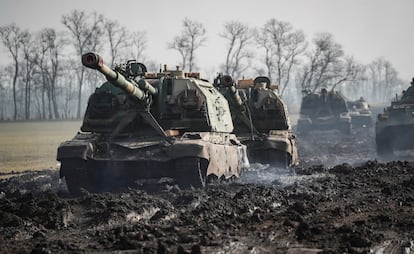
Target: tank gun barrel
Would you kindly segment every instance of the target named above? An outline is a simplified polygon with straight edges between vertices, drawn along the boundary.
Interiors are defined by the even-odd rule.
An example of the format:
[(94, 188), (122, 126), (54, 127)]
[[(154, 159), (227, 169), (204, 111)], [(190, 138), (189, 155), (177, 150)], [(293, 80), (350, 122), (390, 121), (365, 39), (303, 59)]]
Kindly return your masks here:
[(158, 93), (157, 89), (152, 86), (146, 81), (143, 78), (136, 82), (128, 79), (118, 72), (113, 70), (109, 67), (103, 63), (103, 58), (97, 54), (93, 53), (87, 53), (82, 56), (82, 64), (86, 67), (97, 70), (103, 74), (107, 79), (110, 82), (114, 85), (120, 88), (128, 94), (129, 94), (141, 101), (145, 101), (149, 94), (154, 95)]
[(228, 75), (220, 75), (215, 79), (215, 85), (220, 88), (220, 90), (228, 100), (235, 110), (231, 112), (233, 112), (240, 121), (248, 127), (251, 131), (252, 140), (255, 140), (254, 134), (258, 134), (257, 129), (253, 125), (251, 116), (249, 108), (246, 102), (247, 102), (245, 96), (241, 97), (234, 81), (232, 77)]
[(222, 86), (227, 87), (230, 95), (233, 101), (236, 105), (240, 107), (243, 105), (243, 101), (240, 96), (236, 88), (233, 80), (231, 76), (227, 75), (223, 75), (225, 76), (222, 76), (220, 81)]

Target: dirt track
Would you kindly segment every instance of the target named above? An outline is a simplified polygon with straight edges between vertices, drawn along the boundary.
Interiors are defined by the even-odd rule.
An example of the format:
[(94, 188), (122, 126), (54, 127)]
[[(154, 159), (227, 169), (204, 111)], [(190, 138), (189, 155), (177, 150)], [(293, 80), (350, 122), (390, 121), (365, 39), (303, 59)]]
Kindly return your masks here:
[(80, 252), (109, 252), (117, 250), (121, 253), (316, 253), (409, 253), (414, 251), (414, 163), (403, 161), (381, 163), (376, 161), (372, 132), (360, 131), (351, 136), (328, 134), (329, 140), (321, 133), (308, 138), (299, 137), (299, 152), (301, 156), (301, 165), (295, 169), (295, 174), (285, 172), (261, 165), (244, 176), (240, 183), (211, 185), (204, 190), (181, 190), (173, 186), (163, 186), (164, 191), (149, 193), (136, 189), (125, 190), (118, 193), (85, 194), (80, 197), (72, 197), (67, 193), (64, 181), (59, 181), (58, 171), (42, 171), (0, 181), (0, 251), (4, 253), (29, 252), (35, 253)]

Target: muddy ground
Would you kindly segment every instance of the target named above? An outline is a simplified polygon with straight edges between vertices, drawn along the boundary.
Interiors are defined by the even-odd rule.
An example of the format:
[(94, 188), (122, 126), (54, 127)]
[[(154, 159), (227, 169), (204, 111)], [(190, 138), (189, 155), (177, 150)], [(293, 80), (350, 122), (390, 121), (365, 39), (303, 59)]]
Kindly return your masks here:
[(407, 161), (380, 162), (375, 159), (374, 137), (372, 130), (354, 132), (352, 136), (317, 133), (308, 138), (298, 136), (301, 161), (294, 173), (275, 169), (266, 165), (252, 165), (252, 169), (238, 183), (210, 185), (205, 189), (181, 190), (174, 186), (165, 186), (160, 192), (150, 193), (133, 188), (114, 193), (91, 194), (86, 192), (81, 197), (73, 197), (68, 194), (64, 181), (59, 180), (58, 172), (53, 170), (30, 173), (0, 181), (0, 253), (68, 253), (91, 252), (142, 253), (342, 253), (409, 253), (414, 251), (414, 163)]

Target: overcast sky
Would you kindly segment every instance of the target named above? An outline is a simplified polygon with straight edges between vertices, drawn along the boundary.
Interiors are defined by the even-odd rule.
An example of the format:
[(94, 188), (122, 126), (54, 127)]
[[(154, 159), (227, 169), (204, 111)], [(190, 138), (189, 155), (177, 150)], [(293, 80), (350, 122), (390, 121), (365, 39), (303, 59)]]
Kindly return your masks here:
[[(146, 51), (146, 55), (157, 62), (175, 65), (181, 60), (180, 55), (175, 51), (167, 49), (167, 43), (181, 31), (182, 21), (185, 17), (203, 23), (207, 31), (208, 40), (206, 46), (197, 51), (197, 64), (207, 72), (217, 69), (220, 64), (224, 62), (226, 50), (224, 40), (217, 35), (223, 30), (223, 25), (226, 21), (235, 20), (240, 21), (255, 27), (260, 27), (271, 18), (289, 22), (297, 29), (303, 30), (309, 42), (317, 32), (328, 32), (333, 34), (336, 41), (343, 45), (345, 53), (353, 56), (362, 63), (366, 64), (379, 57), (383, 57), (390, 61), (403, 79), (409, 80), (414, 74), (412, 61), (414, 60), (414, 34), (413, 30), (414, 20), (414, 0), (247, 0), (207, 0), (203, 1), (195, 0), (130, 0), (109, 1), (103, 0), (0, 0), (0, 26), (7, 25), (13, 22), (22, 28), (26, 28), (33, 32), (45, 27), (52, 27), (62, 31), (66, 30), (61, 23), (61, 17), (74, 9), (82, 9), (88, 12), (96, 11), (108, 18), (117, 20), (131, 31), (136, 30), (146, 30), (148, 34), (148, 47)], [(4, 64), (10, 61), (9, 56), (5, 53), (5, 49), (1, 45), (0, 64)]]

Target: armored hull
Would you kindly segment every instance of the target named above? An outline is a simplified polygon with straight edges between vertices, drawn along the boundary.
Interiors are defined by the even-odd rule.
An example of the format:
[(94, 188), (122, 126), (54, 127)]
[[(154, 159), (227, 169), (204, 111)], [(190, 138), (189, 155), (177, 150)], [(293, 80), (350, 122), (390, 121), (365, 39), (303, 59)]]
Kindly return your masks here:
[(320, 93), (307, 93), (302, 99), (300, 114), (300, 118), (298, 119), (297, 128), (298, 132), (302, 134), (306, 134), (309, 132), (319, 130), (336, 130), (346, 134), (350, 134), (352, 127), (351, 118), (347, 106), (345, 98), (340, 93), (332, 91), (327, 91), (326, 89), (322, 89)]
[(141, 137), (119, 137), (108, 143), (101, 135), (81, 133), (75, 136), (73, 140), (62, 143), (58, 150), (58, 158), (62, 165), (60, 174), (66, 178), (69, 190), (73, 193), (78, 193), (81, 187), (91, 191), (104, 191), (126, 186), (136, 186), (140, 180), (158, 180), (164, 177), (170, 178), (181, 187), (204, 187), (209, 177), (220, 178), (239, 177), (243, 169), (249, 164), (246, 160), (246, 148), (236, 138), (233, 134), (221, 133), (199, 132), (192, 133), (188, 132), (169, 143), (159, 138), (150, 137), (145, 139)]
[(414, 131), (413, 133), (414, 125), (414, 121), (413, 121), (402, 124), (401, 123), (387, 124), (376, 124), (376, 136), (377, 154), (381, 157), (388, 158), (394, 155), (394, 151), (409, 150), (414, 150), (414, 145), (412, 140), (414, 140)]
[(346, 134), (350, 134), (352, 128), (351, 121), (349, 114), (344, 113), (339, 116), (323, 116), (315, 117), (303, 116), (302, 114), (298, 120), (297, 129), (299, 133), (304, 134), (314, 131), (323, 131), (336, 130)]
[(298, 164), (298, 158), (296, 142), (296, 138), (291, 132), (282, 130), (272, 130), (267, 134), (263, 134), (252, 139), (248, 134), (239, 134), (238, 137), (242, 144), (246, 145), (247, 147), (249, 162), (258, 163), (265, 163), (270, 164), (277, 167), (284, 168), (288, 168)]
[(394, 151), (410, 150), (414, 150), (414, 143), (411, 141), (414, 140), (414, 100), (412, 103), (408, 104), (398, 101), (393, 103), (390, 107), (386, 108), (383, 114), (378, 115), (378, 119), (375, 126), (377, 154), (381, 157), (387, 159), (391, 158), (394, 154)]
[(270, 86), (270, 81), (267, 77), (261, 76), (254, 79), (249, 79), (239, 80), (236, 86), (230, 76), (220, 76), (215, 80), (215, 84), (229, 101), (235, 127), (234, 132), (243, 145), (247, 146), (248, 157), (250, 162), (270, 164), (277, 167), (288, 168), (298, 164), (298, 158), (296, 142), (296, 137), (292, 132), (286, 106), (278, 95), (275, 87)]

